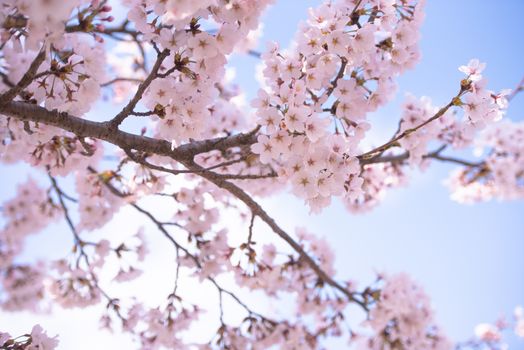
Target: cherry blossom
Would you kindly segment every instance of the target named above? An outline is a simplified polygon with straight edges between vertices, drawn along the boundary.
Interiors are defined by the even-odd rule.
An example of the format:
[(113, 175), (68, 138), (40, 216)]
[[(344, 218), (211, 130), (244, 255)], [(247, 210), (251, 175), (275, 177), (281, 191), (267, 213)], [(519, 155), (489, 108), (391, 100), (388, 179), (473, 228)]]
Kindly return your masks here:
[[(139, 349), (323, 349), (331, 338), (339, 338), (358, 349), (451, 349), (454, 345), (437, 325), (428, 294), (406, 274), (380, 274), (375, 282), (363, 287), (334, 269), (336, 258), (327, 240), (302, 227), (286, 231), (262, 206), (260, 198), (287, 191), (304, 201), (311, 213), (318, 213), (338, 200), (351, 212), (364, 212), (378, 205), (390, 189), (408, 184), (412, 168), (424, 170), (437, 161), (457, 164), (447, 181), (452, 199), (463, 202), (524, 199), (524, 124), (504, 117), (510, 100), (522, 89), (492, 91), (483, 73), (486, 64), (475, 58), (458, 68), (465, 75), (445, 102), (437, 106), (430, 98), (407, 94), (398, 119), (398, 128), (383, 143), (371, 139), (377, 123), (370, 116), (394, 98), (398, 77), (420, 60), (420, 29), (425, 16), (423, 0), (323, 0), (300, 24), (289, 47), (270, 41), (263, 52), (252, 51), (264, 27), (260, 20), (272, 0), (123, 0), (116, 11), (104, 0), (6, 0), (0, 8), (0, 162), (6, 166), (23, 162), (31, 166), (31, 177), (21, 177), (14, 196), (2, 203), (0, 235), (0, 309), (7, 311), (41, 311), (55, 304), (67, 309), (104, 305), (101, 327), (133, 336)], [(142, 276), (146, 260), (155, 255), (146, 242), (152, 234), (159, 234), (172, 249), (173, 258), (164, 268), (172, 273), (173, 287), (157, 304), (113, 294), (117, 284), (128, 285)], [(35, 262), (24, 262), (25, 239), (59, 220), (65, 224), (72, 246), (67, 256)], [(473, 339), (455, 346), (505, 346), (502, 331), (511, 328), (523, 338), (524, 320), (522, 308), (515, 309), (514, 323), (478, 324)], [(258, 59), (260, 88), (253, 99), (232, 82), (231, 56), (248, 53)], [(30, 333), (15, 338), (0, 330), (0, 349), (55, 349), (59, 342), (36, 324)], [(107, 230), (115, 215), (129, 210), (149, 224), (131, 231), (122, 240)], [(190, 288), (212, 288), (217, 296), (215, 307), (208, 310), (191, 302)], [(278, 306), (284, 299), (288, 313), (271, 311), (245, 301), (238, 291), (256, 293)], [(205, 315), (216, 316), (214, 333), (195, 340), (186, 335), (202, 323)], [(472, 146), (478, 159), (456, 158), (452, 152), (465, 152)], [(352, 308), (359, 307), (362, 318), (349, 328), (345, 317), (360, 317)], [(120, 111), (108, 119), (112, 107)]]
[(522, 176), (522, 151), (524, 128), (523, 124), (505, 120), (492, 125), (482, 132), (476, 143), (478, 149), (486, 149), (490, 154), (485, 161), (474, 163), (464, 169), (455, 171), (448, 180), (448, 185), (453, 193), (452, 198), (460, 202), (472, 202), (489, 200), (493, 198), (506, 199), (517, 199), (523, 197)]
[(463, 72), (464, 74), (468, 75), (468, 77), (471, 81), (475, 82), (481, 79), (481, 77), (480, 73), (485, 69), (486, 65), (485, 63), (481, 63), (478, 59), (473, 59), (469, 61), (468, 65), (461, 66), (459, 67), (459, 71)]
[(392, 346), (396, 343), (404, 344), (408, 349), (450, 349), (450, 342), (439, 331), (433, 323), (433, 317), (428, 298), (424, 291), (405, 274), (401, 274), (385, 278), (385, 285), (379, 295), (376, 307), (371, 310), (369, 324), (377, 333), (377, 337), (369, 340), (367, 349), (378, 349), (385, 346)]

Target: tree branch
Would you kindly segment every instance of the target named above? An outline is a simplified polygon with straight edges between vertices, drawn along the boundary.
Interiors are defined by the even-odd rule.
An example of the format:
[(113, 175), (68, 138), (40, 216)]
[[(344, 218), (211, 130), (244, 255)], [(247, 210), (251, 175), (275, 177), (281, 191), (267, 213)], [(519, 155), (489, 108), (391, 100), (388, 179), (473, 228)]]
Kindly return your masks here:
[(252, 214), (261, 218), (272, 230), (292, 247), (299, 255), (302, 260), (316, 273), (320, 280), (343, 293), (349, 300), (357, 303), (367, 311), (367, 305), (363, 302), (355, 298), (354, 294), (337, 282), (322, 269), (305, 251), (299, 243), (298, 243), (276, 223), (274, 219), (266, 213), (264, 209), (243, 190), (234, 184), (209, 171), (205, 171), (202, 167), (194, 163), (191, 164), (185, 164), (188, 168), (197, 170), (201, 172), (201, 176), (219, 187), (228, 191), (235, 197), (241, 201), (251, 210)]
[(114, 78), (100, 85), (102, 87), (106, 87), (111, 85), (117, 82), (124, 82), (139, 83), (143, 83), (143, 80), (138, 78), (126, 77), (116, 77), (118, 78)]
[[(478, 162), (474, 162), (453, 157), (440, 155), (440, 153), (444, 149), (440, 148), (435, 151), (428, 153), (422, 157), (426, 159), (431, 159), (463, 165), (469, 167), (479, 167), (484, 165), (484, 161)], [(366, 159), (361, 159), (360, 161), (362, 165), (374, 164), (381, 163), (397, 163), (402, 162), (409, 159), (409, 152), (405, 152), (397, 155), (387, 155)]]
[[(150, 219), (158, 229), (173, 245), (177, 251), (181, 251), (195, 263), (198, 268), (203, 268), (197, 256), (190, 253), (188, 249), (178, 243), (166, 229), (164, 226), (165, 224), (161, 222), (153, 215), (151, 213), (135, 203), (129, 203), (133, 208)], [(254, 315), (267, 322), (275, 326), (278, 322), (270, 319), (254, 311), (243, 302), (233, 293), (220, 286), (216, 280), (212, 277), (209, 276), (205, 278), (210, 281), (217, 289), (220, 293), (224, 293), (228, 295), (233, 299), (251, 315)], [(126, 196), (109, 183), (105, 181), (103, 182), (110, 191), (113, 194), (120, 197), (124, 197)], [(90, 168), (89, 169), (92, 173), (96, 173), (96, 169)]]
[(523, 77), (516, 87), (513, 90), (507, 97), (507, 101), (509, 102), (519, 93), (523, 91), (524, 91), (524, 77)]
[(128, 103), (109, 123), (109, 127), (112, 129), (116, 129), (130, 114), (134, 109), (153, 80), (157, 78), (158, 72), (165, 58), (169, 56), (170, 52), (167, 48), (159, 54), (155, 63), (149, 74), (145, 80), (139, 85), (137, 90), (134, 96)]
[(465, 92), (462, 88), (459, 93), (449, 103), (443, 107), (434, 115), (430, 118), (415, 127), (406, 130), (399, 135), (393, 138), (389, 141), (382, 145), (358, 156), (359, 159), (365, 160), (371, 158), (377, 154), (381, 154), (388, 149), (396, 145), (398, 141), (407, 136), (415, 132), (428, 124), (444, 115), (451, 106), (455, 105), (455, 101)]
[(57, 127), (81, 137), (90, 137), (106, 141), (123, 149), (134, 149), (141, 152), (170, 157), (177, 161), (192, 160), (195, 155), (215, 150), (224, 151), (230, 148), (250, 145), (256, 142), (256, 135), (260, 127), (256, 128), (249, 132), (211, 139), (196, 141), (173, 148), (170, 142), (163, 140), (133, 134), (118, 130), (110, 130), (107, 123), (96, 122), (76, 117), (65, 112), (51, 111), (39, 106), (28, 103), (14, 101), (0, 107), (0, 115), (12, 117), (24, 121), (30, 121)]
[(341, 65), (338, 72), (336, 76), (331, 83), (330, 87), (325, 91), (323, 95), (320, 99), (322, 99), (330, 97), (333, 92), (336, 88), (338, 84), (338, 81), (344, 77), (346, 68), (348, 63), (348, 61), (346, 57), (340, 57), (341, 61)]

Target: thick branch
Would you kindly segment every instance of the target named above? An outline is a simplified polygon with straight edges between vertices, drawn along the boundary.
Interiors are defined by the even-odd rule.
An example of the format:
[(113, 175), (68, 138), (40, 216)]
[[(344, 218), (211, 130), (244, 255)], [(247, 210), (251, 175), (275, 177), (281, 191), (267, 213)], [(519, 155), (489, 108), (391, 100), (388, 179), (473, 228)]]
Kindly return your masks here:
[(56, 127), (71, 132), (79, 137), (90, 137), (106, 141), (123, 149), (134, 149), (141, 152), (170, 157), (177, 161), (191, 160), (195, 155), (215, 150), (224, 151), (230, 148), (250, 145), (256, 142), (256, 134), (260, 128), (255, 129), (248, 133), (242, 133), (230, 136), (192, 142), (172, 149), (171, 143), (167, 141), (133, 134), (118, 130), (110, 130), (107, 123), (90, 121), (76, 117), (64, 112), (50, 111), (42, 107), (28, 103), (14, 101), (0, 107), (0, 114), (16, 118), (22, 121), (31, 121)]

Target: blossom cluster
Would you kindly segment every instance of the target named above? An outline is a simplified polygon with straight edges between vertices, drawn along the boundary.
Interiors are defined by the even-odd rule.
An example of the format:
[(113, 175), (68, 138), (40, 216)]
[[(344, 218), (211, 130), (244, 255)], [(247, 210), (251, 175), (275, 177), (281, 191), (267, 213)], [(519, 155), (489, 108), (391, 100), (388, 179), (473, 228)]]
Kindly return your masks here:
[(21, 310), (38, 311), (40, 307), (39, 303), (44, 297), (44, 279), (46, 271), (43, 262), (35, 265), (12, 265), (5, 269), (0, 278), (0, 283), (5, 296), (4, 300), (0, 304), (0, 308), (7, 311), (16, 311)]
[(105, 185), (105, 181), (109, 181), (115, 174), (107, 172), (101, 174), (93, 173), (87, 170), (77, 172), (76, 177), (76, 189), (79, 196), (79, 200), (80, 222), (77, 227), (81, 230), (93, 230), (101, 227), (110, 221), (113, 216), (121, 207), (125, 203), (123, 198), (113, 195), (110, 189)]
[[(101, 43), (92, 43), (86, 38), (74, 33), (68, 33), (60, 36), (49, 49), (41, 48), (45, 54), (44, 59), (37, 71), (34, 79), (22, 96), (23, 100), (39, 104), (43, 103), (48, 109), (56, 109), (60, 111), (73, 113), (80, 116), (89, 111), (100, 96), (100, 85), (105, 81), (105, 50)], [(2, 62), (7, 68), (6, 81), (13, 85), (17, 83), (30, 66), (43, 53), (36, 50), (23, 50), (12, 45), (10, 40), (3, 50)], [(9, 89), (9, 85), (1, 84), (0, 89), (4, 90)]]
[(49, 223), (58, 218), (60, 212), (56, 205), (43, 189), (38, 186), (35, 180), (30, 178), (24, 183), (18, 185), (16, 196), (3, 204), (2, 214), (5, 224), (0, 231), (0, 269), (4, 269), (11, 265), (15, 257), (20, 254), (23, 248), (25, 239), (28, 235), (33, 234), (46, 227)]
[(478, 149), (487, 153), (486, 159), (463, 169), (457, 169), (448, 180), (448, 185), (452, 192), (452, 198), (457, 201), (469, 203), (489, 200), (494, 198), (504, 200), (524, 198), (524, 156), (522, 152), (524, 145), (524, 122), (512, 122), (508, 120), (503, 120), (488, 127), (475, 142)]
[(475, 336), (462, 344), (464, 348), (483, 349), (506, 349), (510, 348), (507, 342), (508, 339), (504, 336), (505, 331), (511, 330), (513, 327), (514, 333), (517, 337), (524, 338), (524, 334), (523, 330), (524, 324), (524, 312), (522, 306), (517, 306), (514, 311), (513, 320), (509, 320), (503, 316), (502, 316), (493, 323), (479, 323), (474, 329)]
[(305, 200), (315, 212), (328, 205), (332, 196), (342, 196), (345, 201), (354, 202), (364, 196), (361, 168), (356, 157), (359, 153), (359, 145), (370, 125), (366, 118), (367, 114), (375, 110), (389, 99), (394, 88), (394, 77), (413, 65), (419, 57), (417, 44), (419, 27), (423, 18), (423, 2), (368, 2), (360, 9), (356, 3), (339, 1), (326, 3), (311, 11), (309, 20), (302, 24), (297, 34), (293, 48), (286, 52), (279, 49), (274, 43), (263, 56), (265, 67), (263, 71), (267, 89), (261, 90), (253, 105), (264, 132), (252, 147), (253, 152), (259, 155), (261, 162), (274, 164), (281, 180), (291, 183), (294, 193)]
[[(506, 96), (509, 92), (505, 90), (497, 94), (486, 88), (486, 81), (481, 74), (486, 65), (473, 58), (468, 64), (458, 69), (468, 76), (461, 82), (461, 89), (458, 95), (449, 103), (462, 109), (463, 114), (454, 113), (451, 109), (442, 110), (442, 115), (437, 119), (426, 124), (423, 123), (439, 113), (439, 109), (433, 106), (428, 98), (424, 97), (418, 101), (410, 95), (403, 107), (404, 112), (398, 133), (407, 133), (406, 137), (399, 141), (402, 147), (409, 152), (411, 164), (420, 164), (429, 152), (427, 145), (432, 141), (439, 141), (446, 145), (450, 145), (455, 148), (463, 148), (472, 144), (477, 134), (490, 125), (498, 121), (503, 117), (507, 105)], [(413, 129), (423, 124), (425, 125), (415, 132), (408, 133)]]
[[(141, 304), (135, 304), (130, 308), (125, 316), (124, 329), (129, 332), (137, 335), (143, 349), (163, 349), (168, 348), (189, 349), (188, 344), (183, 340), (182, 333), (187, 330), (198, 317), (201, 312), (197, 306), (187, 304), (177, 295), (171, 294), (168, 298), (166, 305), (156, 308), (147, 308)], [(108, 317), (109, 322), (104, 327), (111, 329), (111, 322)]]
[[(35, 1), (25, 0), (10, 0), (3, 2), (0, 14), (0, 20), (3, 24), (2, 29), (2, 39), (5, 43), (10, 39), (15, 39), (10, 41), (19, 47), (23, 45), (29, 49), (33, 49), (38, 48), (38, 45), (44, 41), (51, 43), (59, 40), (66, 30), (64, 24), (69, 20), (71, 13), (76, 7), (87, 3), (88, 1), (77, 0), (69, 1), (65, 4), (57, 0), (49, 1), (39, 0)], [(21, 39), (20, 33), (26, 33), (25, 41)]]
[(370, 312), (370, 319), (366, 322), (376, 334), (372, 337), (361, 341), (361, 349), (394, 349), (399, 346), (405, 349), (433, 349), (437, 350), (452, 349), (451, 343), (434, 324), (433, 314), (428, 297), (419, 285), (412, 281), (410, 277), (405, 274), (399, 274), (386, 277), (384, 281), (385, 285), (380, 292), (376, 306)]
[(6, 164), (12, 164), (21, 161), (27, 162), (33, 166), (48, 171), (54, 175), (65, 176), (83, 167), (94, 166), (101, 158), (103, 153), (102, 144), (97, 141), (89, 139), (83, 139), (71, 135), (56, 128), (43, 125), (24, 123), (19, 121), (1, 119), (0, 124), (0, 160)]
[[(190, 139), (199, 139), (213, 136), (213, 128), (208, 128), (210, 124), (218, 126), (217, 132), (227, 131), (228, 123), (235, 123), (235, 113), (225, 100), (219, 99), (221, 91), (217, 87), (225, 73), (226, 56), (232, 53), (236, 46), (241, 44), (250, 32), (257, 29), (259, 15), (271, 1), (171, 1), (162, 6), (158, 5), (154, 2), (128, 1), (129, 10), (128, 17), (138, 31), (155, 44), (159, 50), (169, 50), (169, 55), (166, 59), (166, 72), (159, 74), (159, 78), (153, 81), (144, 96), (143, 104), (159, 118), (156, 127), (156, 136), (172, 141), (176, 144), (186, 142)], [(227, 120), (223, 120), (220, 116), (227, 116)]]

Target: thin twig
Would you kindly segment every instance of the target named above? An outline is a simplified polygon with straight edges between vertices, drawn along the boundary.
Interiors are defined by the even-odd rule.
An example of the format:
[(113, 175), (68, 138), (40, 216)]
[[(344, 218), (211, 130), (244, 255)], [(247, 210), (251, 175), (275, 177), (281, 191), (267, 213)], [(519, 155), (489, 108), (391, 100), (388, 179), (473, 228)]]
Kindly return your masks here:
[[(163, 223), (158, 220), (154, 215), (137, 204), (132, 202), (130, 204), (133, 208), (147, 217), (151, 220), (162, 234), (166, 238), (171, 242), (176, 249), (181, 251), (194, 262), (199, 269), (203, 268), (198, 258), (194, 255), (190, 253), (188, 249), (178, 243), (165, 228)], [(212, 277), (208, 276), (206, 279), (210, 281), (220, 292), (228, 295), (247, 311), (250, 315), (254, 315), (275, 326), (278, 322), (270, 319), (252, 310), (233, 293), (220, 286), (216, 280)], [(104, 180), (104, 185), (108, 188), (110, 192), (117, 196), (121, 197), (126, 196), (108, 182)], [(93, 173), (97, 173), (95, 169), (91, 167), (87, 169)]]
[(420, 124), (412, 128), (410, 128), (404, 131), (384, 144), (369, 151), (358, 156), (359, 159), (368, 159), (382, 153), (388, 149), (396, 145), (398, 141), (407, 136), (413, 133), (442, 116), (447, 112), (449, 108), (455, 105), (455, 101), (460, 98), (460, 96), (466, 91), (462, 88), (459, 93), (446, 105), (443, 107), (434, 115)]
[(106, 87), (115, 83), (120, 82), (126, 82), (139, 83), (143, 83), (143, 79), (126, 77), (116, 77), (118, 78), (114, 78), (100, 85), (102, 87)]
[(134, 96), (122, 110), (111, 120), (109, 122), (108, 126), (112, 129), (116, 129), (132, 112), (142, 97), (144, 93), (154, 79), (156, 79), (159, 70), (165, 58), (169, 56), (170, 52), (167, 48), (159, 54), (155, 63), (149, 74), (145, 80), (139, 85), (137, 90)]

